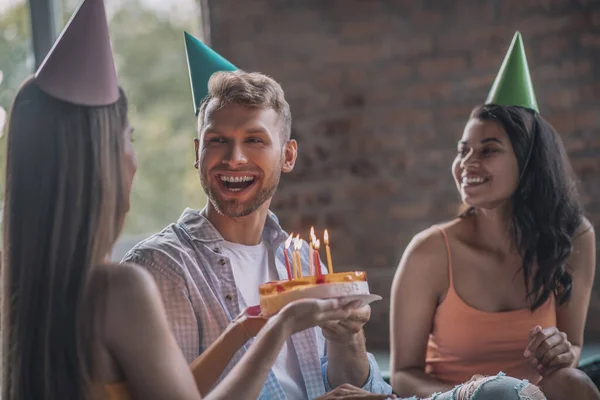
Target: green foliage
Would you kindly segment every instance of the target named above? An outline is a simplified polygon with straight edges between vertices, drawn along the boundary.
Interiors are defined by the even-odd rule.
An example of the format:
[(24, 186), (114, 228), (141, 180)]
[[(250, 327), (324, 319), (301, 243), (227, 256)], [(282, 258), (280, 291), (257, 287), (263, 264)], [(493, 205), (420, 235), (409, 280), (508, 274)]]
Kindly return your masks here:
[[(32, 73), (34, 64), (32, 49), (30, 27), (29, 10), (24, 4), (20, 4), (5, 10), (0, 16), (0, 71), (2, 71), (3, 78), (0, 84), (0, 107), (3, 107), (8, 113), (14, 96), (20, 85), (26, 77)], [(5, 135), (2, 135), (0, 142), (0, 188), (1, 186), (0, 194), (3, 198), (6, 145)], [(7, 130), (5, 125), (2, 134)]]
[(125, 231), (131, 233), (144, 233), (154, 231), (175, 220), (186, 206), (201, 206), (205, 200), (196, 171), (193, 167), (194, 157), (193, 141), (196, 123), (193, 111), (183, 40), (183, 31), (189, 27), (177, 24), (172, 20), (158, 16), (155, 11), (147, 9), (138, 1), (125, 1), (112, 18), (110, 26), (120, 79), (131, 103), (130, 116), (131, 122), (135, 129), (135, 145), (138, 155), (139, 167), (132, 195), (132, 208)]

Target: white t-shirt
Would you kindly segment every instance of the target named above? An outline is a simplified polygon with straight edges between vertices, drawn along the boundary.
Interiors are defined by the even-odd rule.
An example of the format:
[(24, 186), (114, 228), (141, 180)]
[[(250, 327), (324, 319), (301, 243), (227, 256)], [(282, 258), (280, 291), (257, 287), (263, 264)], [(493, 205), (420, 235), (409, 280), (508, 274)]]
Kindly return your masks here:
[[(268, 248), (263, 242), (255, 246), (248, 246), (224, 241), (222, 246), (224, 254), (229, 258), (237, 288), (241, 295), (239, 299), (240, 309), (260, 304), (258, 288), (259, 284), (278, 279), (274, 258), (274, 254), (269, 252)], [(306, 399), (307, 397), (297, 355), (293, 346), (292, 339), (287, 339), (272, 368), (288, 399)]]

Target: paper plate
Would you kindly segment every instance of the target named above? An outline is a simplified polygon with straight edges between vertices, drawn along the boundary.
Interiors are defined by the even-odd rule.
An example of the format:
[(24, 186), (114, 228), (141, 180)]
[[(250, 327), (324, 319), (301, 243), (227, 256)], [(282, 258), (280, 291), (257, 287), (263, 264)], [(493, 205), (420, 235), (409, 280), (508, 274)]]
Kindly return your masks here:
[[(349, 295), (339, 298), (342, 299), (351, 301), (358, 300), (362, 300), (362, 306), (367, 305), (375, 301), (381, 300), (383, 298), (381, 296), (374, 294), (358, 294), (354, 295)], [(261, 316), (261, 308), (259, 304), (254, 306), (248, 307), (245, 311), (248, 316), (255, 317)]]
[(369, 304), (375, 301), (381, 300), (382, 298), (381, 296), (374, 294), (359, 294), (355, 295), (352, 295), (344, 296), (343, 299), (348, 300), (362, 300), (363, 302), (362, 306)]

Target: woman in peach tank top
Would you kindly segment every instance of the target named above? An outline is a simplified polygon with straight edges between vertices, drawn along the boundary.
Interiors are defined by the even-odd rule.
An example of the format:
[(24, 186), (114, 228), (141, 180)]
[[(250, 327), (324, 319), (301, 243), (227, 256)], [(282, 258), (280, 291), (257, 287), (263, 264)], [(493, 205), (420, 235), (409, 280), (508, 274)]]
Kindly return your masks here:
[[(555, 300), (552, 296), (533, 312), (528, 308), (524, 308), (499, 312), (486, 312), (473, 307), (465, 302), (457, 292), (454, 284), (452, 270), (452, 255), (447, 234), (443, 228), (439, 228), (447, 250), (448, 262), (448, 290), (445, 298), (437, 308), (433, 322), (433, 328), (427, 345), (426, 362), (426, 373), (448, 382), (460, 383), (471, 378), (474, 370), (483, 375), (491, 375), (501, 371), (507, 374), (536, 383), (540, 380), (540, 374), (527, 358), (523, 356), (523, 341), (528, 337), (532, 326), (551, 327), (556, 325), (556, 309)], [(486, 354), (481, 354), (484, 348)]]
[(494, 375), (500, 372), (537, 383), (549, 400), (599, 399), (600, 395), (587, 376), (574, 368), (578, 362), (594, 273), (595, 253), (594, 231), (583, 215), (565, 151), (559, 136), (547, 121), (536, 112), (524, 107), (487, 104), (473, 111), (458, 145), (458, 153), (452, 167), (452, 173), (465, 208), (457, 220), (438, 226), (434, 226), (416, 235), (406, 249), (394, 279), (391, 302), (392, 384), (397, 394), (425, 396), (444, 391), (477, 375)]

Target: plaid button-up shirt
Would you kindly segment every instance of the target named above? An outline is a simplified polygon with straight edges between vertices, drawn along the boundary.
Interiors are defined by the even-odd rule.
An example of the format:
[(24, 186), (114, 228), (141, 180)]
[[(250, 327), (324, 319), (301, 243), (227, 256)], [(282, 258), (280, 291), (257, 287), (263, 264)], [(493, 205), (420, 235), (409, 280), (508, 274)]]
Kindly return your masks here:
[[(125, 255), (123, 262), (134, 263), (144, 267), (152, 273), (161, 292), (173, 333), (186, 358), (190, 363), (212, 344), (240, 312), (239, 300), (240, 294), (236, 286), (229, 259), (223, 255), (222, 246), (224, 239), (214, 227), (199, 211), (186, 209), (176, 224), (169, 225), (162, 231), (139, 243)], [(327, 378), (326, 342), (319, 327), (293, 334), (292, 340), (298, 359), (305, 389), (310, 400), (330, 390)], [(274, 214), (269, 213), (263, 232), (263, 240), (274, 256), (279, 279), (287, 279), (282, 245), (288, 235), (280, 226)], [(391, 393), (391, 388), (383, 379), (374, 357), (368, 353), (370, 368), (369, 377), (363, 389), (377, 393)], [(259, 398), (263, 400), (277, 400), (286, 398), (282, 387), (271, 369)], [(249, 341), (234, 357), (224, 372), (229, 371), (240, 359), (247, 349)], [(308, 248), (305, 243), (301, 257), (304, 273), (308, 275)]]

